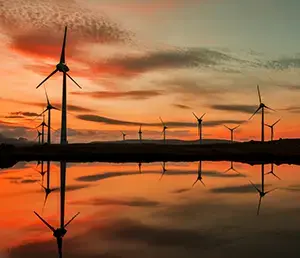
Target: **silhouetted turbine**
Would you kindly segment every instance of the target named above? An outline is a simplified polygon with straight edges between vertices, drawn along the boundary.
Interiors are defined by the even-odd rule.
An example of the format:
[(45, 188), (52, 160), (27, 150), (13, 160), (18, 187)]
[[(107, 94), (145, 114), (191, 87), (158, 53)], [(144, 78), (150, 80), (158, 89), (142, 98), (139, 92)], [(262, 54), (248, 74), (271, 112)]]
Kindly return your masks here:
[(142, 173), (142, 163), (140, 162), (138, 163), (139, 173)]
[(41, 139), (42, 133), (38, 130), (37, 129), (37, 134), (38, 134), (36, 138), (35, 139), (35, 140), (39, 139), (38, 140), (39, 145), (41, 143)]
[(193, 114), (197, 120), (198, 124), (197, 126), (198, 128), (198, 134), (200, 143), (202, 143), (202, 125), (203, 117), (204, 117), (206, 113), (205, 113), (199, 118), (193, 111)]
[[(41, 166), (41, 170), (39, 170), (36, 168), (33, 169), (36, 170), (42, 177), (42, 186), (44, 181), (44, 176), (46, 173), (46, 171), (44, 171), (44, 161), (40, 161)], [(37, 168), (39, 164), (38, 162), (37, 166)]]
[(249, 119), (250, 120), (260, 109), (261, 111), (262, 116), (261, 125), (261, 141), (264, 142), (264, 109), (266, 108), (273, 111), (276, 111), (274, 110), (269, 107), (268, 107), (263, 103), (262, 102), (261, 96), (258, 84), (257, 87), (257, 88), (259, 100), (259, 105), (257, 109), (254, 113)]
[(278, 188), (275, 188), (271, 190), (265, 192), (264, 189), (264, 164), (262, 164), (261, 167), (261, 183), (262, 181), (261, 186), (262, 190), (260, 190), (250, 181), (251, 184), (256, 190), (259, 194), (260, 197), (259, 200), (257, 211), (257, 215), (259, 215), (261, 203), (263, 197), (267, 194), (277, 189)]
[(166, 129), (168, 129), (168, 128), (164, 122), (163, 121), (161, 117), (159, 117), (159, 118), (161, 122), (163, 127), (163, 132), (162, 130), (164, 143), (166, 142)]
[(199, 181), (204, 185), (202, 186), (205, 186), (204, 182), (201, 180), (203, 179), (202, 176), (202, 161), (199, 161), (198, 168), (198, 176), (196, 180), (193, 184), (192, 186), (193, 188), (195, 184)]
[(224, 125), (224, 127), (226, 127), (230, 132), (231, 141), (233, 144), (234, 138), (234, 130), (235, 130), (239, 127), (241, 126), (239, 125), (235, 127), (231, 128), (227, 127), (229, 126)]
[(123, 139), (124, 142), (126, 139), (126, 133), (125, 133), (121, 131)]
[(231, 170), (235, 171), (236, 173), (240, 174), (240, 172), (239, 172), (235, 169), (233, 165), (233, 161), (230, 162), (230, 167), (225, 171), (223, 172), (225, 173), (229, 172)]
[(61, 144), (67, 144), (67, 115), (66, 117), (67, 111), (67, 84), (66, 82), (68, 77), (81, 89), (80, 85), (66, 72), (70, 71), (69, 67), (66, 65), (65, 56), (66, 39), (67, 33), (67, 27), (66, 25), (65, 29), (63, 42), (60, 60), (58, 64), (56, 65), (56, 69), (45, 79), (35, 88), (38, 88), (58, 71), (63, 73), (63, 80), (62, 105), (62, 109), (61, 130)]
[(42, 144), (44, 144), (44, 138), (45, 132), (44, 128), (48, 126), (45, 122), (45, 118), (43, 114), (43, 120), (41, 124), (36, 127), (37, 128), (42, 127)]
[(138, 132), (139, 136), (140, 143), (141, 141), (142, 143), (142, 129), (141, 131), (142, 126), (141, 124)]
[(266, 126), (270, 128), (271, 132), (271, 141), (273, 141), (274, 135), (274, 126), (282, 119), (278, 119), (276, 122), (271, 125), (267, 124), (265, 124)]
[(166, 164), (165, 160), (162, 164), (162, 174), (159, 180), (161, 180), (167, 170), (165, 166), (165, 162)]
[(51, 103), (50, 103), (46, 89), (47, 88), (43, 88), (45, 89), (45, 93), (47, 102), (47, 106), (45, 110), (41, 113), (41, 115), (48, 111), (48, 126), (47, 143), (50, 144), (51, 144), (51, 111), (52, 109), (56, 110), (60, 110), (59, 109), (51, 105)]
[(281, 180), (281, 178), (277, 176), (274, 172), (274, 163), (272, 163), (271, 166), (271, 170), (264, 175), (266, 175), (271, 174), (278, 179)]

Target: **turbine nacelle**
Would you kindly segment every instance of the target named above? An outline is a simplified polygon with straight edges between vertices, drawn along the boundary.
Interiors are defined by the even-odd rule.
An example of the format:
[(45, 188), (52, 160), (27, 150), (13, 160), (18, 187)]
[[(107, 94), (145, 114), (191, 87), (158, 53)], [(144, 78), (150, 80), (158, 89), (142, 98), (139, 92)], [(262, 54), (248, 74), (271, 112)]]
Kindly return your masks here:
[(56, 65), (56, 69), (60, 72), (66, 73), (67, 72), (71, 70), (68, 68), (68, 66), (64, 63), (59, 63)]
[(58, 228), (53, 231), (53, 236), (56, 238), (63, 238), (66, 233), (67, 233), (67, 230), (64, 228)]

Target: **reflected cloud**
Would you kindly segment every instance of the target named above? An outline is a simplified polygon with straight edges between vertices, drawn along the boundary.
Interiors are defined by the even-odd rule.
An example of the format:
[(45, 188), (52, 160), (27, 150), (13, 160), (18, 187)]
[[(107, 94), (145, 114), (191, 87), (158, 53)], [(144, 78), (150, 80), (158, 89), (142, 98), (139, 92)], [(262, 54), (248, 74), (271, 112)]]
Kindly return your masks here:
[[(245, 185), (235, 186), (230, 186), (217, 188), (213, 188), (208, 191), (210, 191), (214, 193), (229, 193), (227, 194), (236, 193), (255, 193), (256, 191), (256, 190), (252, 185), (246, 184)], [(262, 186), (259, 184), (254, 185), (258, 188), (259, 188)], [(265, 183), (265, 186), (269, 186), (271, 185), (266, 185)]]

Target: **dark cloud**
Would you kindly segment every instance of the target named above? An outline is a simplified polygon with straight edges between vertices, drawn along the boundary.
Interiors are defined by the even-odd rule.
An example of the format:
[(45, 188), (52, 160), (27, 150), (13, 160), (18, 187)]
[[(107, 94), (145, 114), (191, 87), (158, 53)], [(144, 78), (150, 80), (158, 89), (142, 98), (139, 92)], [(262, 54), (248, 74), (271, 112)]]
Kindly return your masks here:
[(70, 202), (70, 204), (79, 205), (92, 205), (96, 206), (109, 205), (121, 206), (140, 207), (156, 207), (160, 205), (160, 203), (155, 201), (148, 200), (144, 198), (133, 198), (128, 200), (116, 199), (98, 198), (94, 198), (94, 199), (79, 201)]
[(144, 100), (153, 97), (162, 95), (163, 93), (162, 91), (152, 90), (136, 90), (134, 91), (128, 91), (118, 92), (106, 91), (86, 92), (72, 92), (70, 93), (74, 95), (87, 96), (98, 99), (107, 99), (120, 98), (124, 98), (138, 100)]
[(293, 113), (299, 113), (300, 111), (300, 106), (292, 106), (288, 107), (280, 109), (280, 110), (285, 111), (287, 111)]
[(69, 191), (74, 191), (90, 187), (90, 185), (86, 184), (82, 184), (84, 185), (66, 185), (66, 191), (71, 192)]
[(288, 57), (280, 58), (277, 60), (268, 61), (265, 66), (268, 68), (272, 69), (281, 70), (293, 68), (300, 68), (300, 58), (299, 54), (293, 57)]
[(182, 189), (177, 189), (171, 192), (171, 193), (178, 194), (190, 191), (192, 189), (190, 188), (180, 188)]
[(114, 177), (124, 176), (140, 174), (139, 172), (109, 172), (105, 173), (92, 175), (81, 176), (75, 179), (76, 181), (85, 182), (93, 182), (109, 178)]
[[(133, 122), (121, 120), (114, 119), (96, 115), (84, 114), (82, 115), (78, 115), (77, 118), (86, 121), (115, 125), (119, 125), (138, 126), (142, 125), (147, 126), (161, 126), (161, 122), (155, 123), (149, 123)], [(244, 122), (240, 120), (216, 120), (214, 121), (207, 121), (203, 122), (203, 126), (206, 126), (211, 127), (226, 124), (238, 124)], [(185, 122), (172, 122), (164, 121), (168, 126), (173, 127), (195, 127), (197, 123)]]
[(210, 177), (227, 178), (232, 178), (245, 177), (245, 175), (236, 173), (232, 174), (227, 173), (223, 173), (215, 171), (204, 171), (203, 170), (202, 175), (206, 177)]
[(250, 114), (254, 113), (257, 108), (257, 105), (245, 105), (239, 104), (235, 105), (215, 104), (216, 105), (211, 105), (210, 108), (217, 110), (224, 111), (228, 111), (244, 113)]
[(35, 183), (41, 181), (39, 180), (32, 179), (28, 179), (18, 180), (12, 179), (11, 183), (22, 184), (30, 184)]
[(13, 112), (9, 113), (12, 115), (16, 115), (30, 117), (34, 117), (39, 116), (39, 114), (34, 112), (27, 112), (19, 111), (17, 112)]
[[(234, 193), (254, 193), (258, 191), (249, 183), (250, 184), (245, 185), (235, 186), (231, 186), (216, 188), (210, 189), (211, 192), (216, 193), (229, 193), (227, 194)], [(259, 190), (261, 187), (261, 185), (257, 184), (255, 185)], [(265, 183), (265, 187), (271, 186), (268, 184), (267, 186)]]
[(190, 109), (192, 108), (186, 105), (178, 104), (173, 104), (173, 106), (181, 109)]

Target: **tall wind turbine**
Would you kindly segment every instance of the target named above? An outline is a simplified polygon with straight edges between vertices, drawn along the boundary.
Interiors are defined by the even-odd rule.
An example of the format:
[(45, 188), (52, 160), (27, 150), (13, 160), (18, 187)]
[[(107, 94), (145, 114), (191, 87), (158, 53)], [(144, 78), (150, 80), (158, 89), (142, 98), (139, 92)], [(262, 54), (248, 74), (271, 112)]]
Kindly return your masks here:
[(259, 215), (261, 203), (263, 197), (267, 194), (277, 189), (278, 188), (275, 188), (271, 190), (265, 192), (264, 189), (264, 164), (262, 164), (261, 167), (261, 190), (258, 189), (256, 185), (254, 185), (250, 180), (250, 182), (254, 188), (255, 188), (259, 195), (260, 196), (257, 210), (257, 215)]
[(205, 186), (204, 182), (201, 180), (203, 179), (202, 174), (202, 161), (199, 161), (198, 168), (198, 175), (196, 181), (193, 183), (192, 188), (199, 180), (203, 185), (204, 186)]
[(227, 127), (229, 126), (224, 125), (224, 127), (225, 127), (229, 130), (230, 130), (231, 139), (231, 143), (233, 143), (234, 139), (234, 130), (235, 130), (239, 127), (241, 126), (239, 125), (235, 127), (231, 128)]
[(271, 141), (273, 141), (274, 135), (274, 126), (282, 119), (278, 119), (276, 122), (271, 125), (267, 124), (265, 124), (266, 126), (270, 128), (271, 132)]
[(205, 113), (199, 118), (193, 111), (193, 114), (197, 120), (198, 124), (197, 126), (198, 128), (198, 134), (200, 143), (202, 143), (202, 125), (203, 117), (204, 117), (206, 113)]
[(46, 89), (45, 87), (45, 92), (47, 103), (46, 109), (41, 113), (41, 115), (48, 111), (48, 125), (47, 142), (49, 144), (51, 144), (51, 111), (52, 109), (56, 110), (60, 110), (59, 109), (51, 105), (51, 103), (50, 103)]
[(49, 126), (45, 123), (45, 117), (43, 113), (43, 120), (41, 124), (36, 127), (37, 128), (42, 127), (42, 133), (41, 137), (42, 135), (42, 139), (41, 143), (44, 144), (44, 140), (45, 130), (44, 131), (45, 127)]
[(257, 88), (259, 100), (259, 105), (257, 109), (254, 113), (249, 119), (250, 120), (260, 109), (261, 111), (262, 118), (261, 123), (261, 141), (264, 142), (264, 111), (265, 111), (264, 109), (266, 108), (273, 111), (276, 111), (272, 109), (271, 108), (266, 106), (262, 101), (260, 92), (259, 85), (257, 85)]
[(62, 258), (62, 250), (63, 238), (64, 236), (67, 232), (66, 228), (79, 214), (79, 212), (75, 215), (66, 223), (64, 222), (65, 212), (65, 200), (66, 172), (66, 161), (61, 161), (60, 164), (61, 171), (60, 172), (61, 177), (60, 196), (60, 207), (61, 205), (60, 214), (60, 227), (56, 229), (53, 227), (36, 212), (34, 211), (35, 215), (53, 232), (53, 236), (56, 238), (57, 242), (59, 257)]
[(41, 138), (42, 134), (38, 129), (37, 132), (37, 138), (36, 136), (35, 140), (38, 140), (38, 144), (42, 143), (41, 142)]
[(163, 127), (163, 132), (162, 130), (163, 136), (164, 144), (166, 141), (166, 129), (168, 129), (168, 128), (161, 118), (160, 116), (159, 118), (161, 122)]
[(51, 77), (56, 73), (59, 71), (59, 72), (63, 73), (63, 77), (62, 104), (62, 110), (61, 129), (61, 144), (67, 144), (67, 116), (67, 77), (69, 77), (81, 90), (81, 86), (66, 72), (70, 71), (69, 67), (66, 65), (65, 54), (66, 41), (67, 31), (67, 27), (66, 25), (65, 29), (63, 42), (60, 60), (58, 64), (56, 65), (56, 69), (37, 86), (36, 88), (38, 88)]
[(142, 129), (141, 131), (142, 126), (141, 124), (138, 132), (139, 136), (140, 143), (141, 141), (142, 143)]
[(126, 139), (126, 133), (125, 133), (122, 131), (121, 131), (123, 139), (124, 142)]

